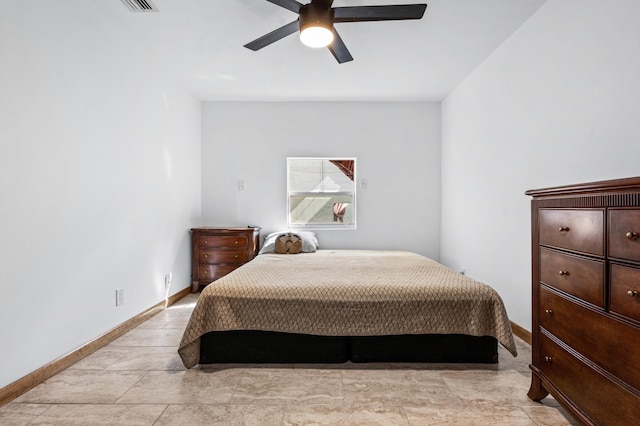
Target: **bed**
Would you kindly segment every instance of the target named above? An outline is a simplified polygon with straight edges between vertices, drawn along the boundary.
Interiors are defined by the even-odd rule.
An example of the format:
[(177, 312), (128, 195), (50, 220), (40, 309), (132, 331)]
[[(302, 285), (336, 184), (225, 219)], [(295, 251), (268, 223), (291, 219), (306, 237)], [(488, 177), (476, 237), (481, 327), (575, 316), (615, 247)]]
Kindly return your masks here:
[(498, 363), (497, 344), (503, 345), (513, 356), (517, 355), (510, 324), (502, 300), (494, 289), (471, 279), (421, 255), (403, 251), (359, 250), (318, 250), (313, 253), (285, 254), (265, 253), (208, 286), (201, 293), (181, 340), (178, 352), (185, 366), (189, 368), (198, 364), (221, 363), (288, 363), (395, 362), (467, 362)]

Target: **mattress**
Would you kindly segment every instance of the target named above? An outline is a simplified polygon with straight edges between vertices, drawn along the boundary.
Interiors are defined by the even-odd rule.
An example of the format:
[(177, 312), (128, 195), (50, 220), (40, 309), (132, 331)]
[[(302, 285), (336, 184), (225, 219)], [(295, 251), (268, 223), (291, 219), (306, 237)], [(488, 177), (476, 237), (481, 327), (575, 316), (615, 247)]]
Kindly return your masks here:
[(327, 336), (373, 336), (419, 334), (461, 334), (475, 336), (492, 336), (513, 355), (517, 354), (510, 323), (502, 300), (493, 288), (462, 275), (428, 258), (411, 252), (372, 250), (319, 250), (314, 253), (286, 254), (265, 253), (227, 275), (205, 287), (198, 300), (180, 343), (178, 352), (185, 366), (189, 368), (199, 363), (201, 336), (212, 331), (250, 330), (269, 331)]

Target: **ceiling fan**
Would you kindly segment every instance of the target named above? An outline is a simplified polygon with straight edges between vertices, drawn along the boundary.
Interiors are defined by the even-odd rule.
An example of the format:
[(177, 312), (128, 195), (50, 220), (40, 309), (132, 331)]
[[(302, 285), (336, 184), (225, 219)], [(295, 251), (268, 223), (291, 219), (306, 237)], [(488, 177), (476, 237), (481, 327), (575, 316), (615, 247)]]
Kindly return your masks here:
[(419, 19), (423, 17), (427, 4), (384, 5), (370, 6), (332, 7), (333, 0), (312, 0), (307, 4), (302, 4), (295, 0), (266, 0), (272, 3), (298, 14), (300, 18), (244, 45), (249, 49), (256, 51), (300, 30), (301, 41), (305, 44), (312, 47), (328, 47), (339, 64), (354, 60), (349, 51), (334, 27), (334, 23), (374, 21)]

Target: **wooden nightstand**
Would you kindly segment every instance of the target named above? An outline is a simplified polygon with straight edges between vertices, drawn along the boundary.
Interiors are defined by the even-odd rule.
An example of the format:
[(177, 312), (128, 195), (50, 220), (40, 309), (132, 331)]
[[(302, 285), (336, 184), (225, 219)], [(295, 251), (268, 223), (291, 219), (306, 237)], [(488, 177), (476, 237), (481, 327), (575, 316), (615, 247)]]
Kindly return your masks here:
[(258, 254), (260, 227), (234, 228), (225, 228), (207, 227), (205, 228), (192, 228), (192, 292), (197, 292), (200, 286), (204, 286), (236, 269), (243, 264), (251, 260)]

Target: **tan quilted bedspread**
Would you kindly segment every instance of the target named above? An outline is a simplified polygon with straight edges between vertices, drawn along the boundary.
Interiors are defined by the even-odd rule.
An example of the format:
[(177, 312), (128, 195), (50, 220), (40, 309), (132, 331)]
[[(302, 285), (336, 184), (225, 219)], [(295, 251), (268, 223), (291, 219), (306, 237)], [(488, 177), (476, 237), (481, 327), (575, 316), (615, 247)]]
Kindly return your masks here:
[(179, 353), (185, 366), (189, 368), (199, 363), (200, 337), (209, 331), (252, 330), (273, 331), (332, 336), (357, 336), (411, 334), (463, 334), (477, 336), (494, 336), (513, 356), (517, 354), (510, 323), (502, 301), (496, 291), (487, 285), (475, 281), (421, 255), (400, 251), (354, 250), (320, 250), (314, 253), (288, 254), (262, 254), (233, 272), (205, 287), (198, 300), (179, 346)]

